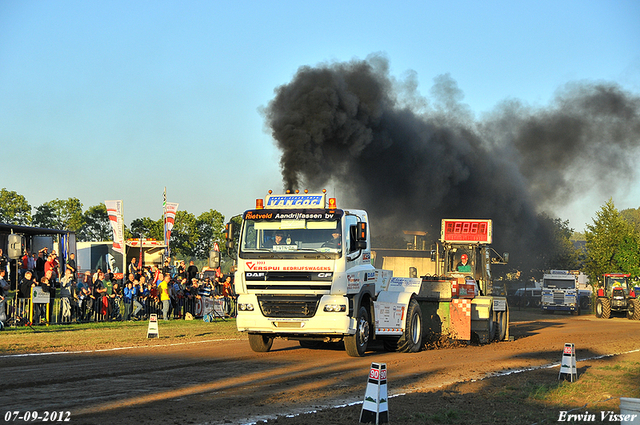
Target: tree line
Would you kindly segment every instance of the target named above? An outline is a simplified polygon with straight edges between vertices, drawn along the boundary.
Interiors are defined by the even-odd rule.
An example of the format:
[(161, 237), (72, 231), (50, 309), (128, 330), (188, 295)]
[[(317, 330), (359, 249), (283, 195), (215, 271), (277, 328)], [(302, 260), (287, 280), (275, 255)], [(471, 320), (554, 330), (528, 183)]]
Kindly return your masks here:
[[(550, 269), (583, 270), (594, 283), (605, 273), (628, 273), (635, 277), (640, 276), (640, 208), (618, 211), (615, 207), (613, 200), (609, 200), (601, 208), (583, 233), (577, 233), (568, 226), (570, 222), (540, 214), (541, 222), (553, 231), (555, 238), (553, 247), (541, 254), (539, 270), (523, 270), (517, 266), (517, 260), (512, 263), (511, 275), (513, 280), (526, 278)], [(83, 205), (76, 197), (64, 200), (54, 199), (35, 208), (34, 212), (24, 196), (4, 188), (0, 192), (0, 223), (23, 225), (74, 231), (79, 241), (104, 241), (112, 239), (112, 231), (104, 203), (92, 206), (83, 211)], [(222, 214), (212, 209), (197, 216), (186, 211), (177, 211), (170, 242), (171, 252), (177, 257), (206, 259), (215, 242), (219, 244), (221, 252), (226, 253), (224, 233), (225, 221)], [(125, 238), (151, 238), (163, 241), (163, 218), (153, 219), (145, 217), (135, 219), (125, 229)], [(235, 238), (240, 228), (240, 220), (235, 218)], [(406, 244), (401, 240), (399, 247)]]
[[(76, 233), (77, 240), (83, 242), (96, 242), (112, 240), (113, 234), (105, 204), (99, 204), (83, 209), (83, 205), (77, 197), (64, 200), (57, 199), (46, 202), (33, 209), (24, 196), (4, 188), (0, 191), (0, 222), (8, 224), (21, 225), (72, 231)], [(219, 245), (221, 252), (227, 252), (224, 241), (225, 217), (217, 211), (212, 209), (197, 216), (186, 211), (177, 210), (170, 241), (170, 247), (173, 255), (183, 258), (207, 258), (215, 242)], [(125, 239), (144, 237), (148, 239), (164, 240), (164, 221), (162, 216), (155, 220), (148, 217), (134, 219), (129, 227), (125, 225)]]

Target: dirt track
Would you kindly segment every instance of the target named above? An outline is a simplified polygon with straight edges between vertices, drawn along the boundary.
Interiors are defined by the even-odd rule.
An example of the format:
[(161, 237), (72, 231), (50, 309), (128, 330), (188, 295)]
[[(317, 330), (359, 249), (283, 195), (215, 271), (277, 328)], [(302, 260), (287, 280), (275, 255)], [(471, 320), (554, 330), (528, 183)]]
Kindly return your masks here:
[[(424, 351), (414, 354), (387, 353), (380, 348), (359, 359), (350, 358), (341, 350), (312, 350), (300, 348), (296, 342), (276, 340), (270, 353), (252, 353), (246, 340), (201, 342), (193, 344), (87, 353), (0, 358), (3, 385), (0, 391), (0, 406), (6, 411), (70, 411), (72, 423), (203, 423), (247, 423), (280, 415), (298, 413), (352, 401), (362, 401), (371, 361), (386, 363), (389, 371), (389, 395), (427, 388), (438, 388), (449, 383), (480, 378), (493, 372), (559, 362), (565, 341), (576, 345), (578, 360), (640, 349), (640, 338), (628, 336), (640, 334), (640, 323), (621, 318), (599, 320), (592, 316), (546, 315), (513, 311), (511, 331), (516, 340), (482, 346), (466, 346)], [(402, 396), (394, 399), (394, 404), (401, 403)]]

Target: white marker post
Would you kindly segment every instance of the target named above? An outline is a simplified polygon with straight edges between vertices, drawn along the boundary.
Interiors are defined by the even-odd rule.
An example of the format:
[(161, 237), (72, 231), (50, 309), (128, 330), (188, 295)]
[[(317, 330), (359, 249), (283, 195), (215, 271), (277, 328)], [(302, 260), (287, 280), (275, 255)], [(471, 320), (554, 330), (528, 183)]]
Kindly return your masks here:
[(371, 423), (380, 424), (389, 422), (388, 413), (387, 374), (386, 364), (372, 363), (370, 371), (362, 409), (360, 419), (360, 423)]
[(576, 360), (575, 347), (573, 343), (565, 343), (563, 353), (559, 375), (558, 379), (567, 379), (567, 375), (571, 383), (577, 380), (577, 369)]
[(148, 330), (147, 334), (147, 338), (159, 338), (158, 322), (157, 315), (158, 314), (151, 314), (149, 320)]

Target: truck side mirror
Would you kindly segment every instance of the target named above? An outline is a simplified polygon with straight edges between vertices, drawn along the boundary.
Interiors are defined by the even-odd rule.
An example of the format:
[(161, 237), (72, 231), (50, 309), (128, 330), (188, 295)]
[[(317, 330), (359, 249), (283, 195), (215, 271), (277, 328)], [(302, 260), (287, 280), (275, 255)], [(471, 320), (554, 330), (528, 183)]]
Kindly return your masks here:
[(504, 252), (503, 255), (504, 262), (506, 265), (509, 261), (509, 254), (508, 252)]
[(233, 222), (231, 221), (226, 224), (224, 233), (226, 242), (226, 245), (229, 251), (233, 250), (234, 246), (233, 233)]

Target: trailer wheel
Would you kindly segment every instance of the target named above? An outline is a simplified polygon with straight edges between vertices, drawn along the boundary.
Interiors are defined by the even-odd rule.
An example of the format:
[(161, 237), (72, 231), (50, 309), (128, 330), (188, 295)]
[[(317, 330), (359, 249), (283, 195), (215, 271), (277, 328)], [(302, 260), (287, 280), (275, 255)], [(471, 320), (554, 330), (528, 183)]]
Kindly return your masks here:
[(256, 333), (249, 333), (248, 335), (249, 339), (249, 343), (252, 350), (256, 352), (267, 352), (271, 349), (273, 342), (274, 338), (262, 334)]
[(611, 313), (610, 303), (608, 299), (604, 298), (599, 298), (596, 302), (596, 306), (595, 311), (596, 317), (599, 318), (607, 319), (610, 317)]
[(497, 320), (495, 325), (497, 329), (497, 341), (501, 341), (505, 339), (508, 325), (507, 320), (507, 311), (501, 311), (496, 313)]
[(407, 320), (405, 329), (397, 344), (397, 351), (402, 352), (417, 352), (421, 350), (423, 336), (422, 319), (422, 313), (418, 302), (414, 299), (412, 299), (409, 304), (407, 310)]
[(640, 300), (636, 299), (630, 299), (628, 303), (627, 318), (630, 320), (640, 320)]
[(356, 331), (354, 335), (349, 335), (344, 338), (344, 343), (347, 354), (352, 357), (361, 357), (365, 354), (368, 344), (370, 336), (370, 320), (368, 310), (362, 305), (359, 310), (357, 318)]
[[(489, 313), (489, 317), (487, 325), (488, 325), (486, 343), (489, 343), (497, 339), (498, 335), (497, 332), (498, 328), (497, 323), (497, 315), (493, 308), (490, 308)], [(480, 343), (485, 343), (482, 337), (479, 336)]]

